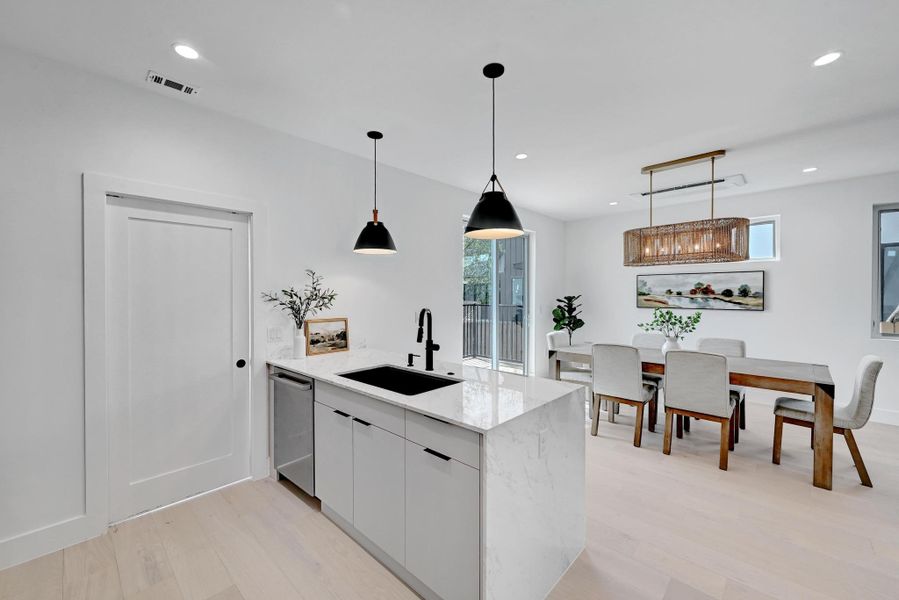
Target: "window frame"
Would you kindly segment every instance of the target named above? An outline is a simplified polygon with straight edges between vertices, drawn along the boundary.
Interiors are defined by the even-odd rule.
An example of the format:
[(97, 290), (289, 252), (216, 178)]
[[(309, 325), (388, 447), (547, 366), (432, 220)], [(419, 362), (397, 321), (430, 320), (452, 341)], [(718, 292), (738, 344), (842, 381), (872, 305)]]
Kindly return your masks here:
[(880, 332), (881, 315), (882, 317), (883, 273), (882, 254), (883, 244), (881, 240), (881, 214), (892, 212), (899, 212), (899, 203), (873, 204), (872, 211), (872, 238), (871, 242), (872, 256), (871, 335), (872, 339), (899, 340), (899, 333)]
[(750, 218), (750, 240), (751, 238), (751, 229), (753, 225), (768, 223), (772, 223), (774, 227), (773, 239), (774, 247), (774, 256), (769, 258), (750, 258), (742, 262), (776, 262), (781, 260), (781, 224), (780, 215), (768, 215), (764, 216), (754, 217)]

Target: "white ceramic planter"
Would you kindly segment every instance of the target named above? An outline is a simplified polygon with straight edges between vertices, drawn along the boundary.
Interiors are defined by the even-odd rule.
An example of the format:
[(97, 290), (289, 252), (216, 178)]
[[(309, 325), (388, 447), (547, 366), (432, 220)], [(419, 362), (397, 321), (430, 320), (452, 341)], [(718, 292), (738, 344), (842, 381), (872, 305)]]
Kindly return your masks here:
[(681, 349), (679, 342), (677, 337), (672, 336), (667, 338), (665, 343), (663, 344), (662, 349), (663, 354), (671, 350), (677, 350)]
[(300, 358), (304, 358), (306, 355), (306, 340), (305, 336), (302, 331), (295, 331), (293, 343), (293, 352), (292, 357), (296, 359)]

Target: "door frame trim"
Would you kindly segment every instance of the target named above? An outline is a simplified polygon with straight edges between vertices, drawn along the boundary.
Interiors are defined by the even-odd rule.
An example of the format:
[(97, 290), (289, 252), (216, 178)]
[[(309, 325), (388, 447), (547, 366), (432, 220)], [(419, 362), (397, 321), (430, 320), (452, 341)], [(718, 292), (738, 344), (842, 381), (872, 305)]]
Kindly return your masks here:
[(106, 255), (108, 240), (106, 223), (107, 195), (143, 198), (155, 201), (240, 213), (248, 215), (250, 255), (250, 355), (248, 359), (250, 373), (249, 422), (249, 471), (252, 478), (259, 479), (269, 475), (265, 321), (261, 303), (262, 282), (267, 281), (267, 205), (255, 200), (92, 173), (83, 173), (84, 278), (85, 422), (85, 517), (93, 526), (94, 535), (99, 535), (109, 525), (108, 430), (106, 380), (107, 315), (106, 310)]
[(84, 362), (84, 511), (0, 541), (0, 570), (13, 566), (103, 534), (109, 525), (108, 434), (106, 396), (106, 216), (107, 194), (142, 198), (247, 214), (249, 222), (250, 258), (250, 357), (250, 474), (253, 479), (268, 477), (270, 469), (267, 386), (266, 371), (265, 307), (261, 300), (261, 284), (268, 282), (268, 208), (264, 201), (218, 194), (95, 173), (82, 173), (83, 324)]

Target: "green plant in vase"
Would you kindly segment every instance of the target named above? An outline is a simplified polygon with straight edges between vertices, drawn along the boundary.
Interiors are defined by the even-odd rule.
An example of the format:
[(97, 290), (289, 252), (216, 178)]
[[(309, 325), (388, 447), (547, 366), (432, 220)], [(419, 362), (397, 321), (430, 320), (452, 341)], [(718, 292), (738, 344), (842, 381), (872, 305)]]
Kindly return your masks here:
[(315, 315), (319, 312), (331, 308), (338, 294), (331, 289), (323, 287), (322, 282), (324, 278), (313, 270), (308, 269), (304, 272), (311, 279), (300, 292), (293, 287), (284, 289), (279, 293), (262, 293), (262, 299), (266, 302), (273, 303), (282, 310), (289, 313), (295, 325), (293, 357), (298, 358), (305, 356), (306, 344), (304, 326), (306, 319)]
[(687, 333), (691, 333), (695, 331), (701, 319), (701, 312), (697, 311), (691, 315), (683, 316), (675, 314), (672, 310), (658, 308), (653, 311), (653, 317), (651, 321), (646, 323), (639, 323), (638, 327), (648, 332), (658, 332), (665, 336), (666, 341), (662, 348), (663, 352), (680, 348), (679, 341), (682, 341)]
[(572, 336), (574, 331), (584, 326), (585, 322), (579, 317), (581, 304), (575, 304), (582, 295), (572, 296), (569, 295), (562, 298), (557, 298), (558, 305), (553, 309), (552, 313), (555, 331), (567, 330), (569, 337), (569, 346), (572, 342)]

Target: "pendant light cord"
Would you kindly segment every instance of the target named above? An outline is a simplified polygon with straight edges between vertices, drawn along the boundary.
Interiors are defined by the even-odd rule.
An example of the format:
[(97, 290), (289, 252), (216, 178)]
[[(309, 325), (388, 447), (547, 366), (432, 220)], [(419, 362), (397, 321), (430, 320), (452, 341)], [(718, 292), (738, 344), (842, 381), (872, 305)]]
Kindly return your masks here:
[(495, 185), (492, 183), (496, 181), (495, 166), (495, 84), (496, 78), (491, 78), (492, 98), (492, 162), (492, 170), (491, 183), (492, 185), (491, 190), (495, 191)]
[(377, 208), (377, 139), (373, 140), (374, 144), (374, 205), (374, 209), (376, 214)]

